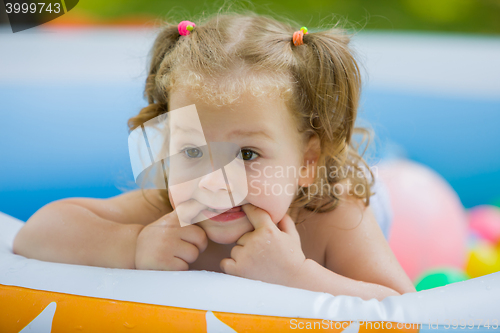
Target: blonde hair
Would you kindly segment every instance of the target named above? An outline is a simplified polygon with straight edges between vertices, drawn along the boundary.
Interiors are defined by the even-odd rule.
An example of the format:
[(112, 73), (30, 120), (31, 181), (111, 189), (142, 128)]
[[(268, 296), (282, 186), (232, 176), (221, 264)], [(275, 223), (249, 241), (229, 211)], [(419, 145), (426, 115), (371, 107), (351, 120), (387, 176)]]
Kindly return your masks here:
[[(365, 141), (370, 134), (365, 128), (354, 128), (361, 91), (360, 71), (349, 47), (350, 35), (343, 29), (336, 26), (325, 30), (309, 33), (303, 36), (303, 45), (294, 46), (292, 40), (293, 33), (301, 27), (290, 20), (278, 20), (266, 15), (260, 15), (248, 10), (241, 13), (222, 10), (213, 15), (195, 20), (196, 26), (189, 36), (180, 36), (176, 23), (165, 21), (153, 45), (145, 90), (145, 96), (149, 103), (138, 115), (129, 119), (128, 126), (132, 130), (158, 115), (169, 111), (169, 96), (174, 87), (189, 87), (190, 92), (218, 104), (232, 103), (243, 91), (251, 91), (256, 97), (260, 94), (278, 94), (297, 118), (299, 131), (308, 136), (317, 134), (321, 145), (321, 152), (318, 162), (315, 184), (321, 187), (323, 195), (309, 195), (308, 188), (301, 188), (291, 205), (304, 208), (314, 212), (325, 212), (334, 209), (340, 200), (331, 186), (346, 181), (355, 186), (361, 184), (365, 190), (362, 194), (353, 193), (368, 206), (374, 180), (372, 172), (365, 161), (358, 152), (359, 146), (352, 138), (353, 134), (360, 133)], [(168, 204), (168, 193), (165, 189), (160, 196)], [(331, 174), (332, 169), (345, 171)]]

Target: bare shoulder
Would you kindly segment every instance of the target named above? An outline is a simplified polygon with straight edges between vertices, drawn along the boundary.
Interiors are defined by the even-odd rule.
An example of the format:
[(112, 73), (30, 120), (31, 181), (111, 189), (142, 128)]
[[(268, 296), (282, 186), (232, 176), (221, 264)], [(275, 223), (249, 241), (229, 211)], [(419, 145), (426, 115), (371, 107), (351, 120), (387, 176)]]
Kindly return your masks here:
[(329, 212), (318, 214), (315, 218), (315, 223), (318, 223), (318, 237), (322, 237), (325, 245), (325, 267), (339, 274), (356, 280), (374, 283), (386, 286), (402, 293), (415, 291), (412, 283), (400, 265), (387, 242), (370, 206), (366, 206), (363, 200), (345, 192), (339, 196), (340, 200), (336, 208)]
[(70, 198), (59, 200), (62, 203), (79, 205), (90, 210), (100, 217), (116, 222), (126, 224), (139, 224), (146, 225), (155, 221), (164, 215), (169, 213), (173, 210), (167, 200), (162, 199), (162, 194), (161, 190), (155, 190), (151, 189), (145, 190), (138, 189), (105, 199), (93, 198)]
[(298, 220), (302, 221), (297, 226), (297, 230), (301, 237), (301, 242), (305, 255), (326, 267), (331, 258), (328, 258), (328, 251), (329, 244), (334, 243), (338, 244), (345, 237), (345, 233), (356, 228), (361, 223), (365, 209), (363, 201), (352, 196), (346, 195), (347, 186), (341, 184), (337, 184), (337, 193), (342, 194), (338, 196), (339, 200), (335, 209), (327, 212), (318, 213), (302, 210), (299, 215)]
[(313, 219), (315, 224), (317, 224), (322, 230), (320, 232), (326, 236), (329, 236), (323, 232), (327, 230), (348, 230), (357, 227), (361, 222), (366, 211), (369, 207), (365, 206), (364, 201), (352, 195), (352, 190), (348, 184), (342, 183), (335, 184), (338, 201), (336, 208), (328, 212), (314, 214)]

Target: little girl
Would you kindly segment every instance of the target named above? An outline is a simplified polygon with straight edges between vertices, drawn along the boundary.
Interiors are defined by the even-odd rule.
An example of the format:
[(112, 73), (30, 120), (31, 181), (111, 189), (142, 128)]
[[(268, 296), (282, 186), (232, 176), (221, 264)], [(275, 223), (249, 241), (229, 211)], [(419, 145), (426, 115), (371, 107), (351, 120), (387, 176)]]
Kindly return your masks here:
[[(171, 111), (195, 105), (207, 142), (232, 142), (242, 148), (239, 155), (246, 171), (249, 191), (244, 200), (229, 210), (212, 204), (219, 195), (228, 195), (225, 180), (213, 173), (199, 178), (197, 187), (198, 199), (181, 202), (172, 198), (171, 189), (136, 190), (107, 199), (71, 198), (55, 201), (39, 209), (20, 231), (14, 242), (14, 253), (41, 260), (116, 268), (166, 270), (210, 270), (287, 286), (340, 295), (358, 296), (364, 299), (378, 299), (415, 291), (412, 283), (395, 258), (375, 217), (372, 196), (377, 179), (359, 154), (352, 137), (355, 132), (364, 132), (355, 126), (361, 85), (359, 69), (348, 46), (349, 38), (339, 27), (312, 33), (304, 27), (297, 31), (290, 24), (250, 12), (243, 14), (220, 13), (197, 24), (188, 21), (165, 25), (155, 40), (145, 91), (149, 104), (127, 123), (132, 131), (149, 120)], [(202, 209), (218, 213), (224, 218), (210, 218), (181, 227), (180, 215)], [(179, 150), (189, 158), (196, 158), (200, 153), (195, 146)]]

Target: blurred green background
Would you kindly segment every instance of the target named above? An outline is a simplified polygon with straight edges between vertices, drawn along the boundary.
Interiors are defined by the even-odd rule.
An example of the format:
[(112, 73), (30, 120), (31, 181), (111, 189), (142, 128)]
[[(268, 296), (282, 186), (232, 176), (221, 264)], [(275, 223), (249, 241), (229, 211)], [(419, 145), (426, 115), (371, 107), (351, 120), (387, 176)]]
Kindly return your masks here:
[[(289, 17), (306, 26), (318, 26), (325, 20), (329, 21), (332, 16), (349, 22), (356, 30), (362, 29), (385, 30), (407, 30), (494, 34), (500, 34), (500, 0), (301, 0), (281, 0), (275, 1), (256, 0), (252, 1), (230, 1), (231, 5), (240, 8), (248, 8), (260, 13), (274, 13)], [(171, 0), (80, 0), (75, 11), (100, 21), (113, 21), (140, 17), (144, 20), (167, 17), (165, 15), (187, 19), (194, 14), (202, 12), (211, 13), (217, 10), (224, 2), (209, 2), (198, 0), (192, 0), (180, 3)]]
[[(500, 0), (305, 0), (301, 1), (297, 0), (219, 0), (215, 1), (193, 0), (182, 2), (170, 0), (80, 0), (76, 7), (65, 15), (49, 23), (50, 24), (101, 25), (156, 25), (160, 20), (168, 17), (175, 20), (196, 19), (200, 13), (209, 14), (218, 11), (221, 6), (237, 9), (246, 8), (261, 14), (269, 14), (289, 18), (309, 27), (326, 26), (340, 20), (343, 26), (356, 31), (365, 30), (406, 31), (430, 31), (500, 35)], [(0, 24), (8, 24), (8, 18), (0, 1)]]

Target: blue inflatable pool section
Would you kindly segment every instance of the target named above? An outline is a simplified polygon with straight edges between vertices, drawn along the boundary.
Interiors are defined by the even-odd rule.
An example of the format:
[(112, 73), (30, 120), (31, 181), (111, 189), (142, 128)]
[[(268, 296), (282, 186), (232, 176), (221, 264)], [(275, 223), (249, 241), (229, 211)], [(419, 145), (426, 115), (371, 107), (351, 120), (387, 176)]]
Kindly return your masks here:
[[(144, 75), (127, 80), (114, 79), (89, 81), (68, 76), (67, 80), (50, 80), (51, 71), (47, 71), (47, 83), (39, 79), (31, 80), (30, 72), (26, 70), (18, 75), (0, 78), (0, 112), (3, 125), (0, 134), (0, 211), (25, 221), (40, 207), (54, 200), (69, 197), (89, 197), (106, 198), (136, 187), (134, 183), (128, 155), (126, 121), (147, 104), (142, 96)], [(364, 87), (359, 117), (361, 126), (367, 122), (373, 127), (377, 136), (372, 151), (371, 165), (381, 158), (402, 155), (431, 167), (443, 176), (457, 192), (465, 207), (494, 202), (500, 195), (500, 95), (483, 97), (479, 96), (439, 94), (409, 89), (399, 89), (373, 84)], [(11, 61), (27, 47), (20, 42), (3, 34), (0, 37), (11, 49), (0, 56), (1, 62)], [(31, 55), (22, 54), (20, 62), (34, 60), (37, 56), (36, 48)], [(137, 59), (145, 67), (146, 59)], [(121, 38), (126, 44), (126, 31)], [(84, 61), (83, 56), (75, 61)], [(16, 68), (25, 68), (18, 64)]]

